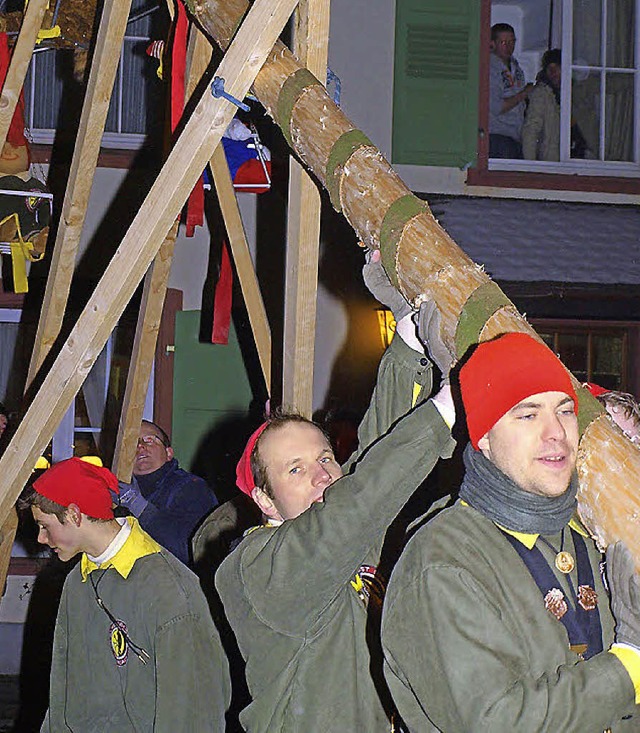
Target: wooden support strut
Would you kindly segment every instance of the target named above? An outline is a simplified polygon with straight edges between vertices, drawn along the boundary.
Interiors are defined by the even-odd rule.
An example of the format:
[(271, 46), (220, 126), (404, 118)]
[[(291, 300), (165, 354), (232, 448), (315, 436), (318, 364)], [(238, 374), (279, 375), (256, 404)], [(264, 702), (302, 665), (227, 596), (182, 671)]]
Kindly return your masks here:
[[(315, 338), (321, 205), (321, 197), (315, 183), (297, 160), (291, 155), (290, 161), (285, 298), (283, 375), (283, 404), (310, 418), (312, 413)], [(295, 13), (294, 50), (298, 58), (319, 78), (325, 79), (328, 57), (329, 13), (330, 0), (302, 0)]]
[[(4, 477), (0, 492), (0, 520), (6, 517), (30, 474), (35, 461), (50, 440), (59, 422), (71, 403), (146, 271), (233, 116), (235, 109), (228, 100), (212, 98), (210, 90), (206, 89), (119, 247), (56, 359), (0, 460), (0, 474)], [(296, 5), (296, 0), (256, 0), (217, 70), (217, 75), (225, 79), (227, 91), (238, 99), (244, 97)]]
[(263, 374), (267, 393), (271, 394), (271, 366), (272, 348), (271, 333), (262, 297), (252, 261), (226, 158), (223, 147), (219, 145), (212, 156), (211, 163), (212, 174), (225, 224), (233, 257), (244, 298)]
[[(251, 327), (259, 358), (267, 392), (271, 393), (271, 366), (272, 350), (271, 333), (262, 297), (250, 254), (247, 240), (224, 149), (221, 143), (216, 147), (210, 162), (213, 179), (238, 277), (245, 301)], [(212, 53), (211, 44), (197, 27), (192, 25), (188, 57), (191, 61), (192, 67), (203, 74), (210, 61)], [(188, 88), (188, 96), (193, 91)]]
[[(112, 470), (121, 482), (130, 483), (147, 392), (154, 359), (175, 244), (180, 221), (176, 221), (167, 236), (146, 275), (133, 346), (112, 465)], [(185, 91), (185, 101), (192, 95), (197, 84), (206, 72), (211, 55), (211, 45), (200, 31), (192, 24), (187, 55), (187, 81)]]
[(179, 223), (176, 221), (164, 241), (150, 268), (146, 274), (129, 369), (112, 465), (112, 470), (121, 482), (130, 483), (144, 408), (146, 395), (153, 366), (157, 340)]
[[(411, 193), (379, 151), (362, 136), (356, 145), (341, 144), (346, 134), (359, 138), (356, 128), (283, 44), (277, 43), (254, 83), (254, 93), (278, 123), (297, 154), (323, 184), (335, 181), (338, 205), (362, 242), (368, 247), (381, 249), (383, 261), (390, 277), (408, 299), (416, 304), (422, 299), (435, 299), (441, 312), (441, 336), (451, 351), (461, 358), (464, 354), (456, 351), (457, 324), (466, 308), (467, 316), (477, 304), (472, 297), (477, 289), (491, 283), (489, 276), (466, 256), (437, 222), (427, 206)], [(587, 427), (581, 440), (578, 461), (580, 481), (579, 510), (590, 531), (605, 545), (617, 539), (623, 539), (631, 549), (640, 567), (640, 495), (635, 489), (640, 469), (640, 452), (607, 418), (598, 418)], [(208, 34), (225, 49), (247, 7), (245, 0), (187, 0), (188, 7)], [(477, 331), (477, 340), (485, 340), (503, 332), (520, 331), (535, 334), (524, 317), (508, 302), (487, 315)], [(397, 201), (407, 197), (416, 201), (404, 218), (388, 229), (395, 234), (387, 243), (380, 239), (387, 214)], [(340, 156), (333, 149), (341, 145)], [(290, 97), (281, 101), (283, 93)]]
[(12, 56), (0, 97), (0, 150), (3, 148), (20, 96), (36, 42), (48, 4), (48, 0), (31, 0), (26, 9), (16, 44)]
[(27, 386), (32, 382), (60, 332), (70, 290), (77, 254), (98, 160), (100, 148), (132, 0), (106, 0), (102, 13), (82, 110), (78, 132), (53, 253), (27, 378)]

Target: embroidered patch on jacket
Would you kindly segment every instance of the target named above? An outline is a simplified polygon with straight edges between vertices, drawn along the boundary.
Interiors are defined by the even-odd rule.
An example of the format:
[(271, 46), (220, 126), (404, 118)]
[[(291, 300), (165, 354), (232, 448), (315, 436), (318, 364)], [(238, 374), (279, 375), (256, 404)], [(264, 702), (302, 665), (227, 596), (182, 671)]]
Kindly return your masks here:
[(113, 655), (118, 666), (123, 666), (127, 663), (129, 650), (127, 640), (127, 627), (124, 621), (118, 620), (116, 624), (112, 623), (109, 630), (110, 632), (110, 641)]
[(387, 582), (380, 576), (375, 566), (367, 565), (362, 565), (351, 581), (351, 585), (366, 606), (371, 602), (377, 607), (381, 607)]

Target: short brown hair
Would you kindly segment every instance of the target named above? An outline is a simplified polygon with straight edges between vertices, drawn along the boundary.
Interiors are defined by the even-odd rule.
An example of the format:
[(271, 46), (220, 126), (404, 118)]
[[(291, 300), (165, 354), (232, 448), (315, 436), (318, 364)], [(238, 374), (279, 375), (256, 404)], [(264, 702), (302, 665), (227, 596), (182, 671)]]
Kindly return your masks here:
[[(36, 507), (45, 514), (55, 515), (61, 524), (65, 524), (68, 508), (40, 494), (31, 486), (28, 486), (22, 493), (18, 501), (18, 510), (25, 511), (32, 507)], [(87, 516), (88, 520), (94, 522), (104, 522), (113, 521), (110, 519), (103, 519)]]
[(267, 421), (267, 425), (259, 437), (255, 444), (250, 457), (251, 470), (254, 478), (255, 486), (260, 488), (266, 493), (269, 498), (274, 498), (273, 491), (268, 475), (267, 466), (263, 460), (259, 450), (261, 440), (265, 434), (274, 432), (291, 423), (301, 423), (310, 425), (318, 429), (325, 437), (329, 442), (329, 437), (323, 428), (316, 423), (298, 413), (278, 410)]
[(600, 394), (597, 398), (605, 407), (617, 407), (621, 409), (622, 413), (626, 419), (632, 419), (635, 424), (640, 426), (640, 404), (636, 398), (630, 393), (613, 390)]

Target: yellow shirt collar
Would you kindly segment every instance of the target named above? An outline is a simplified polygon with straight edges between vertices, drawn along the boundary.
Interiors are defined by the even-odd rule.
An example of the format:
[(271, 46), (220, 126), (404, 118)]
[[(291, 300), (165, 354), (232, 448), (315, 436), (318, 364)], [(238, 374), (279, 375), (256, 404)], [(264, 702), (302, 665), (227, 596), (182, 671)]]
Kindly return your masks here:
[[(527, 549), (531, 550), (535, 545), (539, 537), (539, 533), (526, 533), (510, 530), (496, 523), (495, 523), (501, 530), (520, 541)], [(569, 522), (569, 526), (583, 536), (588, 537), (588, 533), (584, 528), (576, 516), (574, 516)], [(463, 505), (468, 506), (467, 502), (460, 500)]]
[(83, 583), (85, 582), (91, 572), (97, 569), (105, 569), (113, 567), (122, 577), (126, 579), (137, 560), (148, 555), (161, 551), (161, 546), (154, 540), (141, 528), (137, 519), (133, 517), (126, 517), (131, 529), (131, 533), (122, 547), (112, 558), (99, 566), (88, 558), (86, 553), (82, 553), (80, 568)]

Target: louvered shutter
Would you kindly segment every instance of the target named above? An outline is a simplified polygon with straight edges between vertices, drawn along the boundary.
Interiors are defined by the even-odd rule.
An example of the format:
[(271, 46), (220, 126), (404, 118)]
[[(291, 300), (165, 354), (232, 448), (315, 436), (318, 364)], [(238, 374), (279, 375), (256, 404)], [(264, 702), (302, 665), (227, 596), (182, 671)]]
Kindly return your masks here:
[(464, 167), (475, 162), (477, 141), (479, 38), (480, 1), (476, 0), (397, 0), (393, 108), (392, 158), (394, 163)]

